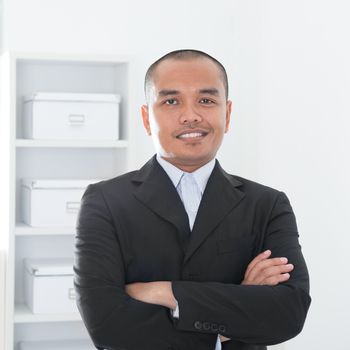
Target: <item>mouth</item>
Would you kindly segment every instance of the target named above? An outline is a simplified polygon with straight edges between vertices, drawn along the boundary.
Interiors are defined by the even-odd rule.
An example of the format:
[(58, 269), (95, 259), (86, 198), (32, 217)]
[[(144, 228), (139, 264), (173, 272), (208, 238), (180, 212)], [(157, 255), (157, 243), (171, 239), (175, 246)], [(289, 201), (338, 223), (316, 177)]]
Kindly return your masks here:
[(203, 138), (208, 135), (208, 131), (200, 130), (188, 130), (182, 132), (176, 136), (177, 139), (186, 140), (198, 140)]

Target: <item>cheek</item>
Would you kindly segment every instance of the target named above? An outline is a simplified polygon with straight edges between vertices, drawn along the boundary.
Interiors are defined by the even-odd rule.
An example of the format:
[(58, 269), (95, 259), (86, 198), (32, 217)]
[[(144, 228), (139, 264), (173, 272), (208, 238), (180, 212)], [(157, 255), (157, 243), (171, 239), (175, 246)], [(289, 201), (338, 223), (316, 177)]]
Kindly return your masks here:
[(218, 118), (212, 125), (213, 128), (215, 133), (218, 137), (226, 132), (227, 126), (226, 119), (224, 118)]
[(173, 129), (171, 128), (167, 125), (159, 125), (158, 123), (156, 133), (157, 137), (162, 144), (168, 144), (173, 141), (173, 139), (172, 135)]
[(153, 130), (159, 134), (159, 135), (163, 135), (165, 137), (169, 136), (170, 137), (177, 127), (176, 122), (176, 118), (169, 114), (166, 115), (156, 117), (158, 118), (153, 118), (152, 123), (153, 127), (152, 125)]
[(153, 134), (158, 134), (159, 130), (159, 126), (155, 118), (153, 117), (151, 118), (150, 119), (150, 127)]

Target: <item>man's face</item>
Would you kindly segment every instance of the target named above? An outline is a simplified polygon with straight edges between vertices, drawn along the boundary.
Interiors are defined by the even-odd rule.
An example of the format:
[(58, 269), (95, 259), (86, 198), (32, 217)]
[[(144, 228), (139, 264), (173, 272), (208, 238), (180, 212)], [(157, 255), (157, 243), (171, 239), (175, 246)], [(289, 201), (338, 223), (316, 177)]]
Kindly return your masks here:
[(149, 89), (149, 97), (148, 106), (142, 106), (142, 116), (145, 129), (153, 138), (157, 151), (161, 157), (178, 167), (186, 171), (194, 171), (214, 158), (221, 144), (224, 134), (228, 129), (231, 110), (231, 101), (226, 100), (224, 85), (219, 68), (210, 60), (206, 58), (198, 58), (187, 60), (177, 60), (169, 59), (160, 63), (153, 74), (153, 83)]

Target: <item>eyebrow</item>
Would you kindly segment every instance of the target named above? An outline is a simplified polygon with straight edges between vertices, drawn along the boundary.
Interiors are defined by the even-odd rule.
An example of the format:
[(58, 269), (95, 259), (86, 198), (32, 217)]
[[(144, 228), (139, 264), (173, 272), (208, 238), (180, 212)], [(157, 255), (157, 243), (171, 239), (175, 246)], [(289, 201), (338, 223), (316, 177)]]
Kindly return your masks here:
[[(203, 88), (205, 89), (200, 89), (199, 92), (201, 94), (208, 94), (216, 96), (219, 95), (219, 90), (216, 88)], [(178, 95), (180, 94), (180, 91), (176, 90), (164, 89), (158, 92), (158, 95), (161, 96)]]
[(219, 90), (215, 88), (207, 88), (205, 89), (201, 89), (200, 88), (199, 93), (204, 94), (208, 94), (217, 96), (218, 94), (219, 96)]
[(163, 89), (165, 90), (160, 90), (158, 93), (159, 96), (165, 96), (174, 95), (178, 95), (180, 92), (177, 90), (171, 90)]

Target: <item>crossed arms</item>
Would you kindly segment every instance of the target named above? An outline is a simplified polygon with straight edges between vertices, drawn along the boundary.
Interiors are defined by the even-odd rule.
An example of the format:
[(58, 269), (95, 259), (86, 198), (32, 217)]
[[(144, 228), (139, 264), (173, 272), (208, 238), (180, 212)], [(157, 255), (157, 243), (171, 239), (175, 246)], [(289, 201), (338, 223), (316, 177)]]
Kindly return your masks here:
[[(288, 264), (288, 259), (284, 257), (276, 258), (269, 258), (271, 255), (271, 250), (266, 250), (253, 259), (247, 268), (244, 279), (241, 284), (244, 285), (266, 285), (273, 286), (286, 281), (290, 278), (290, 273), (294, 268), (293, 264)], [(167, 281), (158, 281), (154, 282), (148, 282), (144, 283), (140, 282), (129, 284), (125, 286), (126, 293), (131, 297), (142, 302), (163, 306), (173, 310), (177, 307), (177, 302), (173, 293), (171, 282)], [(221, 335), (219, 336), (222, 343), (231, 339)]]
[[(300, 250), (292, 212), (285, 196), (280, 195), (272, 213), (264, 247), (271, 249), (274, 256), (283, 257), (287, 256), (292, 265), (279, 258), (270, 258), (269, 253), (258, 255), (247, 267), (244, 279), (240, 285), (215, 282), (173, 281), (158, 281), (141, 284), (128, 284), (125, 280), (126, 275), (125, 256), (115, 235), (116, 222), (111, 219), (111, 213), (100, 189), (96, 186), (90, 186), (84, 195), (80, 217), (76, 246), (75, 281), (78, 296), (77, 303), (86, 326), (97, 348), (104, 349), (147, 350), (168, 349), (172, 346), (181, 349), (213, 349), (219, 332), (222, 336), (222, 340), (231, 339), (250, 344), (273, 344), (287, 340), (299, 333), (303, 325), (309, 305), (307, 270)], [(222, 321), (226, 328), (219, 331), (214, 329), (198, 329), (194, 328), (195, 319)], [(179, 302), (180, 318), (175, 323), (168, 310), (175, 308), (175, 300)]]

